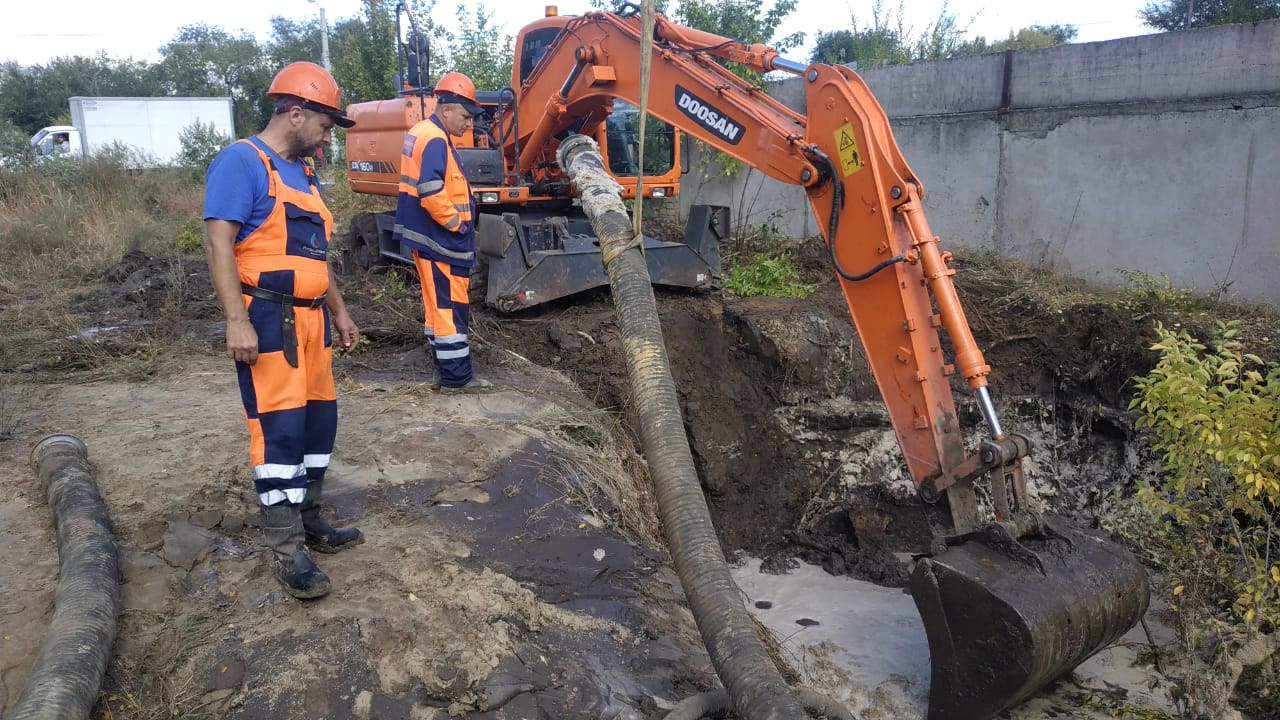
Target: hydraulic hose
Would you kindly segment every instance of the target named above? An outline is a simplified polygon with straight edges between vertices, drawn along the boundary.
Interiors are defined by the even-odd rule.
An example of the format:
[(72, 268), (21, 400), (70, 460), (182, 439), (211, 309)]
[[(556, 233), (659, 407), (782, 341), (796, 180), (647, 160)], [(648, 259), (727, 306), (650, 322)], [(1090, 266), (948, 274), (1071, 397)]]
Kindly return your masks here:
[(94, 706), (115, 639), (121, 604), (119, 557), (108, 514), (91, 475), (85, 445), (73, 435), (57, 434), (45, 437), (32, 449), (31, 462), (45, 488), (53, 514), (60, 557), (59, 580), (55, 595), (55, 611), (44, 643), (32, 668), (30, 677), (19, 698), (11, 720), (87, 720)]
[(713, 664), (738, 716), (747, 720), (794, 720), (807, 717), (801, 702), (773, 664), (743, 604), (720, 547), (694, 466), (671, 374), (648, 269), (620, 197), (621, 187), (606, 171), (596, 142), (587, 136), (575, 135), (560, 144), (557, 160), (576, 187), (584, 209), (600, 241), (602, 256), (610, 282), (639, 423), (639, 434), (656, 493), (657, 504), (669, 550), (696, 623)]

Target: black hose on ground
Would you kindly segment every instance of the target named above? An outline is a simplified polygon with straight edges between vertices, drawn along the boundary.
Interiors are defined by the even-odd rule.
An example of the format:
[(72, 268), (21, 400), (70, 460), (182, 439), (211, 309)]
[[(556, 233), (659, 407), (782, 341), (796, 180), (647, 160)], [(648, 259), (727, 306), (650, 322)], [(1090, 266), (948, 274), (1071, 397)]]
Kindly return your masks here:
[(646, 261), (620, 198), (621, 189), (606, 171), (595, 141), (577, 134), (561, 143), (557, 159), (579, 192), (583, 207), (600, 241), (602, 257), (609, 276), (640, 427), (639, 434), (655, 489), (660, 518), (675, 567), (705, 646), (738, 716), (747, 720), (795, 720), (808, 717), (797, 696), (774, 665), (745, 608), (721, 550), (694, 466), (670, 369)]
[(121, 604), (119, 556), (106, 508), (98, 492), (88, 466), (86, 446), (77, 438), (64, 433), (47, 436), (32, 449), (31, 461), (47, 493), (54, 520), (60, 556), (59, 580), (55, 596), (55, 612), (44, 643), (10, 720), (87, 720), (94, 706), (115, 639)]
[[(663, 720), (717, 720), (730, 717), (732, 710), (731, 697), (722, 689), (717, 689), (687, 698), (679, 703), (665, 716)], [(856, 720), (855, 715), (826, 696), (803, 686), (795, 689), (803, 706), (807, 710), (826, 720)]]

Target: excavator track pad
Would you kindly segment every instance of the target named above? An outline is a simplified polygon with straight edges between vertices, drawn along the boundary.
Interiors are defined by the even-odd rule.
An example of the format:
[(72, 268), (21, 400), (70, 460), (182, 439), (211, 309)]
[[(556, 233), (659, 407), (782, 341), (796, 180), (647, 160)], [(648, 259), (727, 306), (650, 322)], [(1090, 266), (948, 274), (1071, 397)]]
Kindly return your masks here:
[(1042, 533), (1016, 539), (998, 532), (957, 544), (936, 556), (919, 559), (908, 584), (925, 626), (931, 657), (931, 685), (927, 720), (985, 720), (1021, 701), (1122, 636), (1141, 619), (1149, 603), (1147, 573), (1134, 556), (1118, 544), (1055, 519), (1044, 518)]

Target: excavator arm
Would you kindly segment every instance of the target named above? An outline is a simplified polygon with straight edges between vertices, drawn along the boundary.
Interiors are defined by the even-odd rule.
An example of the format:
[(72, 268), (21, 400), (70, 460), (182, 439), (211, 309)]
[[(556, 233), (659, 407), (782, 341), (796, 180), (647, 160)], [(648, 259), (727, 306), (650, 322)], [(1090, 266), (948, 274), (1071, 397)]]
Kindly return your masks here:
[[(1114, 543), (1033, 511), (1027, 504), (1021, 463), (1031, 449), (1027, 438), (1003, 431), (986, 383), (990, 369), (976, 343), (952, 281), (950, 254), (940, 251), (922, 211), (923, 186), (902, 157), (886, 115), (862, 79), (849, 68), (819, 64), (800, 67), (762, 45), (749, 45), (677, 25), (658, 15), (654, 27), (648, 113), (780, 181), (804, 187), (923, 507), (947, 507), (924, 556), (917, 561), (909, 584), (930, 641), (932, 673), (928, 720), (982, 720), (1009, 708), (1118, 638), (1143, 616), (1149, 596), (1145, 572), (1132, 555)], [(561, 30), (521, 86), (518, 127), (505, 151), (518, 154), (520, 166), (554, 174), (557, 141), (582, 130), (616, 99), (640, 104), (640, 18), (610, 13), (559, 19)], [(803, 78), (806, 113), (797, 113), (725, 69), (715, 58), (742, 63), (761, 71), (784, 70)], [(957, 372), (973, 392), (990, 432), (970, 449), (957, 417), (951, 379)], [(940, 330), (949, 338), (952, 360), (944, 352)]]
[[(806, 68), (780, 59), (775, 51), (761, 45), (746, 45), (677, 25), (658, 15), (648, 102), (649, 113), (777, 180), (805, 187), (914, 481), (927, 502), (937, 502), (946, 491), (955, 535), (973, 533), (981, 524), (970, 481), (999, 465), (1010, 469), (1009, 503), (1017, 507), (1023, 494), (1016, 461), (1027, 452), (1026, 440), (1005, 437), (986, 387), (989, 368), (975, 342), (951, 280), (948, 255), (939, 251), (920, 206), (923, 187), (902, 158), (884, 113), (861, 78), (848, 68), (818, 65)], [(520, 91), (521, 167), (545, 165), (559, 135), (580, 126), (583, 117), (598, 116), (614, 98), (639, 104), (640, 20), (609, 13), (594, 13), (570, 19)], [(968, 462), (950, 387), (950, 376), (958, 371), (976, 393), (992, 431), (991, 451)], [(715, 57), (738, 61), (763, 72), (780, 68), (804, 76), (808, 116), (797, 113), (725, 69)], [(954, 365), (944, 357), (937, 329), (945, 328), (955, 350)]]

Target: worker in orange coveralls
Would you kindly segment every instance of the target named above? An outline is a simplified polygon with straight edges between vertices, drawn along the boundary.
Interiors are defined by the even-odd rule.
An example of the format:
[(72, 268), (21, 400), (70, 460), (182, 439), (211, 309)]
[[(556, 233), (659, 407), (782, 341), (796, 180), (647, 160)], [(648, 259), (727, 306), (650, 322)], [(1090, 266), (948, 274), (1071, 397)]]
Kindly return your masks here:
[(469, 338), (469, 287), (471, 270), (478, 265), (476, 254), (475, 208), (470, 187), (451, 138), (463, 136), (483, 109), (477, 104), (475, 85), (465, 74), (454, 72), (442, 76), (433, 89), (437, 105), (431, 116), (415, 124), (405, 137), (400, 164), (401, 174), (393, 237), (412, 248), (421, 286), (424, 308), (424, 330), (437, 369), (441, 393), (485, 391), (493, 386), (489, 380), (473, 376)]
[(307, 548), (330, 554), (363, 543), (363, 534), (356, 528), (334, 528), (320, 514), (323, 481), (336, 438), (337, 408), (331, 361), (332, 341), (350, 349), (358, 343), (359, 329), (350, 316), (332, 275), (327, 256), (334, 219), (320, 196), (318, 178), (305, 160), (330, 143), (333, 125), (347, 128), (355, 124), (342, 109), (339, 88), (331, 75), (315, 63), (295, 62), (278, 71), (266, 94), (276, 101), (274, 114), (261, 134), (227, 146), (208, 167), (205, 204), (206, 250), (215, 291), (227, 317), (227, 354), (235, 361), (250, 437), (250, 452), (264, 538), (272, 553), (271, 570), (289, 595), (314, 599), (330, 592), (330, 578), (316, 566)]

